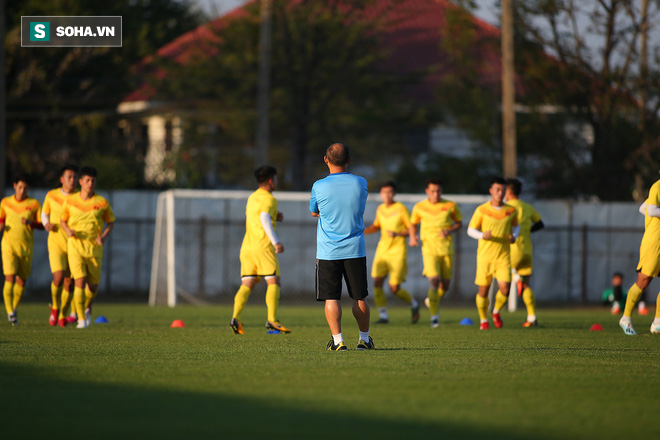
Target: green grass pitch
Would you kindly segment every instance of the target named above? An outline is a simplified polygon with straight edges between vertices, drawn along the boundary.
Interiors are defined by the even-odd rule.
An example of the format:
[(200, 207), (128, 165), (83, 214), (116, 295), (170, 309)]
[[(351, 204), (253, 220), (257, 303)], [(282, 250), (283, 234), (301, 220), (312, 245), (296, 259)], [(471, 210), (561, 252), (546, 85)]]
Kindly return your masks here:
[[(431, 330), (426, 309), (418, 325), (410, 325), (408, 309), (391, 308), (389, 325), (371, 327), (377, 350), (365, 352), (355, 350), (357, 327), (345, 300), (344, 333), (350, 352), (325, 352), (329, 334), (321, 306), (280, 306), (280, 319), (293, 330), (289, 335), (268, 335), (264, 327), (265, 307), (254, 297), (243, 313), (246, 335), (233, 335), (228, 325), (232, 310), (226, 306), (158, 308), (136, 305), (97, 303), (94, 312), (107, 317), (110, 324), (96, 324), (85, 330), (52, 328), (47, 324), (48, 308), (42, 304), (25, 303), (19, 307), (19, 327), (0, 324), (0, 437), (8, 439), (85, 438), (96, 439), (327, 438), (408, 439), (412, 438), (547, 439), (660, 439), (660, 336), (648, 333), (652, 316), (632, 316), (640, 336), (627, 338), (617, 326), (617, 319), (604, 309), (539, 309), (540, 328), (521, 329), (525, 312), (503, 313), (505, 328), (479, 332), (477, 325), (458, 326), (463, 317), (477, 318), (475, 307), (441, 309), (441, 328)], [(174, 319), (184, 320), (187, 328), (169, 328)], [(588, 331), (593, 323), (602, 323), (605, 331)]]

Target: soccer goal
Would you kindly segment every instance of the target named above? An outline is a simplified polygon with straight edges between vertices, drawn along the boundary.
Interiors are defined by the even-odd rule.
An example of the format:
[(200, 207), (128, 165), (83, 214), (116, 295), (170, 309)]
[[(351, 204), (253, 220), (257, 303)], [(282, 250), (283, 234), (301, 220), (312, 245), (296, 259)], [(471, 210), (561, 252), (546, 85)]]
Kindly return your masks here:
[[(245, 231), (245, 205), (251, 191), (193, 190), (174, 189), (160, 193), (157, 203), (149, 301), (150, 306), (161, 305), (175, 306), (181, 302), (196, 304), (230, 302), (240, 283), (240, 268), (239, 253)], [(279, 256), (280, 266), (287, 266), (287, 273), (283, 280), (283, 286), (289, 295), (298, 294), (306, 285), (313, 286), (315, 256), (316, 220), (308, 214), (309, 193), (276, 193), (279, 208), (284, 214), (284, 222), (277, 224), (277, 232), (287, 251)]]

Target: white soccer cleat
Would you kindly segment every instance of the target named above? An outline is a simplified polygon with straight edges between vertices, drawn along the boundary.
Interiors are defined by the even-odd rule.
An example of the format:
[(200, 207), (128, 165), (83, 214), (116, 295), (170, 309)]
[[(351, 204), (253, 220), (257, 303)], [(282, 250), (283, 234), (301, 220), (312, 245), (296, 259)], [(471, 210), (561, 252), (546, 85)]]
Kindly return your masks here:
[(86, 326), (91, 326), (92, 321), (91, 320), (91, 306), (85, 309), (84, 315), (86, 323)]
[(650, 332), (653, 334), (660, 334), (660, 325), (655, 325), (652, 323), (650, 327)]
[(632, 335), (630, 336), (638, 335), (633, 327), (632, 322), (628, 321), (627, 322), (623, 322), (623, 320), (620, 320), (619, 323), (620, 326), (626, 335)]
[(87, 321), (84, 319), (80, 319), (82, 320), (79, 320), (77, 325), (76, 328), (79, 329), (83, 329), (88, 327)]

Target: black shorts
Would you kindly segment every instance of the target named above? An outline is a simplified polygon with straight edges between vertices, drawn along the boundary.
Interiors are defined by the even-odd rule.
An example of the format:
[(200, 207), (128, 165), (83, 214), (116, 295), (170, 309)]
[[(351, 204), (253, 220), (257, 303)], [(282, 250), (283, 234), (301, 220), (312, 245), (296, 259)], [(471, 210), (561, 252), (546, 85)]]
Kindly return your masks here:
[(367, 265), (366, 257), (338, 260), (316, 260), (316, 297), (317, 301), (333, 300), (340, 300), (342, 289), (342, 278), (345, 280), (348, 290), (349, 295), (352, 299), (361, 300), (368, 296)]

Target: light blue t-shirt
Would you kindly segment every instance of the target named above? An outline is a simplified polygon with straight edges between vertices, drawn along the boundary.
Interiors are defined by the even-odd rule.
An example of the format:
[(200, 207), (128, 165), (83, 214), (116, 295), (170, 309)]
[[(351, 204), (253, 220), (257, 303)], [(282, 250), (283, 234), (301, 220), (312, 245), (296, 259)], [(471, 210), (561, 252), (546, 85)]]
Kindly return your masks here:
[(364, 222), (363, 218), (368, 193), (367, 182), (364, 178), (345, 172), (330, 174), (325, 178), (315, 182), (312, 188), (310, 203), (310, 212), (319, 213), (317, 229), (317, 253), (316, 258), (322, 260), (334, 260), (358, 258), (366, 256), (366, 248), (364, 236)]

